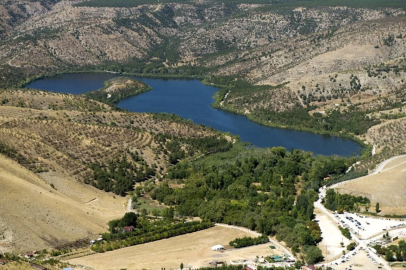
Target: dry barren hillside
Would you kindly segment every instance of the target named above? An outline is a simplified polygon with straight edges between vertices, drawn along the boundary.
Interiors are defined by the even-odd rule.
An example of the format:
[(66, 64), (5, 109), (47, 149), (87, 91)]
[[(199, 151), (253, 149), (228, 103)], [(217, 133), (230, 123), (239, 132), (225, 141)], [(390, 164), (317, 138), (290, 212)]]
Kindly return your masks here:
[(0, 195), (0, 217), (0, 252), (13, 252), (38, 250), (51, 247), (61, 247), (79, 240), (87, 240), (106, 230), (106, 221), (122, 216), (125, 211), (125, 199), (119, 197), (115, 198), (110, 194), (106, 194), (96, 189), (72, 180), (52, 179), (56, 182), (70, 181), (70, 186), (77, 194), (76, 198), (67, 196), (61, 192), (52, 188), (49, 184), (40, 177), (12, 160), (0, 155), (0, 182), (1, 186)]
[(371, 200), (371, 207), (370, 211), (373, 212), (372, 208), (374, 207), (376, 203), (380, 203), (381, 211), (380, 215), (403, 215), (406, 211), (406, 199), (404, 191), (406, 182), (405, 181), (406, 170), (405, 169), (406, 159), (403, 155), (403, 157), (395, 159), (385, 165), (379, 173), (359, 178), (339, 185), (336, 189), (341, 193), (351, 194), (357, 196), (365, 196)]

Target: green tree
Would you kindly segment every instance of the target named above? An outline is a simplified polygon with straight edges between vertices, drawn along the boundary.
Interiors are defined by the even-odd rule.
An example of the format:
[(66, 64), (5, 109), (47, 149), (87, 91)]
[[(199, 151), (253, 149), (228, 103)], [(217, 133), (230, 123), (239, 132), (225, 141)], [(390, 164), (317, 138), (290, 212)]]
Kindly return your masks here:
[(319, 262), (323, 260), (324, 258), (322, 254), (322, 252), (318, 247), (314, 246), (306, 246), (303, 248), (305, 255), (305, 259), (306, 263), (310, 264), (314, 264)]
[(355, 249), (356, 245), (356, 244), (357, 243), (353, 242), (351, 243), (348, 245), (347, 245), (346, 249), (349, 251), (351, 251)]
[(160, 216), (161, 215), (161, 211), (160, 210), (155, 208), (155, 209), (152, 210), (152, 215), (156, 217)]
[(391, 250), (387, 250), (385, 254), (385, 260), (389, 262), (394, 261), (394, 259), (393, 252)]
[(376, 213), (379, 213), (380, 211), (380, 207), (379, 202), (377, 202), (375, 207), (376, 211)]
[(163, 213), (162, 214), (164, 218), (165, 219), (169, 220), (173, 220), (174, 216), (174, 211), (173, 207), (168, 208), (164, 209)]
[(137, 224), (137, 218), (138, 218), (137, 214), (136, 214), (132, 212), (129, 212), (125, 214), (120, 223), (120, 226), (134, 226), (134, 228)]
[(182, 270), (184, 266), (183, 261), (180, 265), (180, 269)]

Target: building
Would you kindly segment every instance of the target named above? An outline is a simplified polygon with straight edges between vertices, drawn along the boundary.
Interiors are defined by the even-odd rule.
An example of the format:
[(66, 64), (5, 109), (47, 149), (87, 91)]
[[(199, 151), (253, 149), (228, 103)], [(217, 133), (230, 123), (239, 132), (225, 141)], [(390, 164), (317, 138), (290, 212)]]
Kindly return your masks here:
[(214, 245), (216, 246), (212, 246), (211, 249), (214, 251), (218, 251), (225, 250), (225, 248), (221, 245)]
[(134, 226), (125, 226), (124, 229), (125, 232), (132, 232), (134, 230)]

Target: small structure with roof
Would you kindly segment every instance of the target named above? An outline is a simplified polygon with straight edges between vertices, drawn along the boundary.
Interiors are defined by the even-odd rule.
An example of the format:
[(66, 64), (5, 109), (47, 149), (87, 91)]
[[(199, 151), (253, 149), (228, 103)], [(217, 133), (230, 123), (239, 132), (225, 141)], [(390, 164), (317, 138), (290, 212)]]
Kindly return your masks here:
[(125, 232), (132, 232), (134, 230), (134, 226), (125, 226), (124, 229)]
[(226, 249), (221, 245), (215, 245), (210, 248), (214, 251), (221, 251)]

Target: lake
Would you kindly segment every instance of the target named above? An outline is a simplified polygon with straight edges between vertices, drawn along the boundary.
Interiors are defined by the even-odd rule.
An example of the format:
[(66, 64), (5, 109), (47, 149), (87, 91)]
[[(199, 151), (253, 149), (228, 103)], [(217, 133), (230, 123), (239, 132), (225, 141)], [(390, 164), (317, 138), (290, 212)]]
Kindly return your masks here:
[[(186, 119), (190, 119), (197, 124), (203, 124), (210, 127), (239, 136), (242, 141), (261, 147), (283, 146), (287, 149), (294, 148), (313, 152), (316, 154), (349, 156), (359, 151), (362, 147), (352, 140), (331, 136), (326, 136), (305, 132), (264, 126), (253, 122), (241, 115), (212, 108), (209, 104), (214, 103), (213, 94), (219, 89), (202, 84), (199, 80), (169, 79), (161, 79), (127, 76), (141, 81), (151, 86), (153, 90), (121, 101), (118, 106), (133, 112), (163, 112), (176, 114)], [(40, 79), (31, 83), (25, 87), (63, 93), (80, 94), (102, 88), (105, 81), (121, 75), (108, 73), (79, 73), (77, 74), (64, 74), (49, 78)]]

